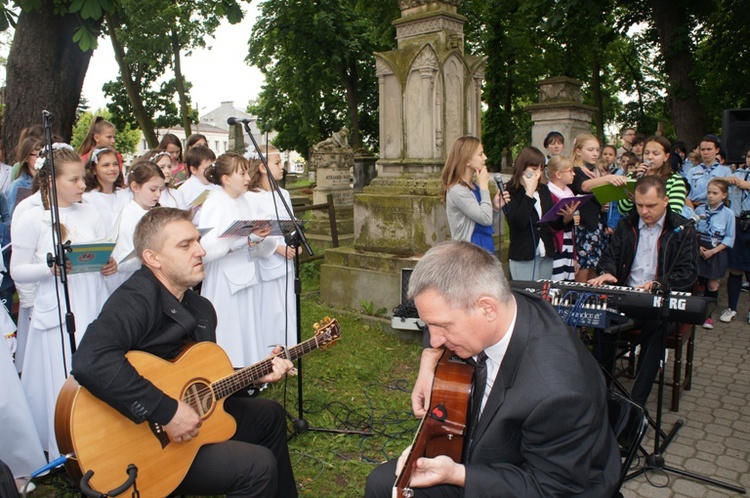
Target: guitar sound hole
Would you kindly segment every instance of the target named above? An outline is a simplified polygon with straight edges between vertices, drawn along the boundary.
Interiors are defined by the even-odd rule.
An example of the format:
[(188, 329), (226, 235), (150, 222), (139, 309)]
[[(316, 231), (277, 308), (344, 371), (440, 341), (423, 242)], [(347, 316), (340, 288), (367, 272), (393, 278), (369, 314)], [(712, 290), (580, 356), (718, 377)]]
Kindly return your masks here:
[(212, 410), (214, 403), (213, 393), (209, 385), (204, 382), (194, 382), (193, 384), (189, 385), (183, 397), (183, 401), (195, 409), (198, 414), (202, 417), (208, 414)]

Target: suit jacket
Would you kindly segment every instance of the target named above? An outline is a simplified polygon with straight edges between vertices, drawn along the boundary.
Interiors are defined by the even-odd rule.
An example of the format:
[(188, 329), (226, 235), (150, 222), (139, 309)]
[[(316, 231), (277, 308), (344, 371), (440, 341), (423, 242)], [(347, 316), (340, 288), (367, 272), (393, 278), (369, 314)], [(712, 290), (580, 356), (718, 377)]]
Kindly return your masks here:
[(465, 497), (566, 497), (577, 496), (610, 498), (616, 491), (621, 465), (618, 447), (608, 421), (604, 378), (594, 358), (575, 334), (568, 329), (551, 306), (538, 297), (520, 292), (514, 294), (517, 305), (517, 317), (513, 334), (474, 435), (474, 442), (467, 455)]

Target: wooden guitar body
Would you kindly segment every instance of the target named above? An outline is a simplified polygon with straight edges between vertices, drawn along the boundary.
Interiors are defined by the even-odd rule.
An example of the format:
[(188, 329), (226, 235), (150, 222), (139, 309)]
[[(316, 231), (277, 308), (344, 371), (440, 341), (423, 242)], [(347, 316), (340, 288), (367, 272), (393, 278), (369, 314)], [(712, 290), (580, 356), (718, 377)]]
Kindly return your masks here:
[(432, 458), (441, 455), (446, 455), (456, 462), (461, 462), (467, 425), (474, 367), (466, 363), (446, 349), (437, 364), (430, 402), (430, 408), (423, 419), (408, 456), (393, 488), (393, 498), (412, 498), (414, 494), (409, 485), (418, 459), (422, 457)]
[(144, 352), (132, 351), (125, 356), (139, 373), (172, 398), (185, 400), (201, 409), (202, 425), (198, 436), (190, 441), (179, 444), (173, 443), (158, 425), (147, 422), (135, 424), (85, 389), (80, 387), (72, 376), (67, 379), (59, 396), (56, 408), (55, 429), (61, 454), (74, 453), (77, 457), (66, 464), (66, 469), (77, 481), (85, 471), (92, 470), (91, 487), (104, 492), (113, 489), (126, 480), (126, 467), (132, 463), (138, 468), (137, 487), (143, 497), (167, 497), (184, 478), (198, 451), (203, 445), (227, 440), (233, 436), (236, 426), (234, 419), (223, 410), (223, 399), (215, 400), (209, 384), (234, 373), (231, 362), (222, 349), (215, 344), (206, 342), (196, 344), (181, 354), (176, 361), (170, 362)]
[[(236, 371), (224, 351), (216, 343), (204, 342), (188, 346), (175, 360), (168, 361), (145, 352), (133, 351), (127, 353), (126, 358), (140, 374), (173, 399), (183, 400), (197, 412), (203, 421), (198, 436), (179, 444), (172, 442), (161, 426), (150, 422), (136, 424), (82, 387), (71, 376), (66, 380), (58, 397), (55, 415), (55, 432), (61, 454), (75, 454), (74, 458), (67, 460), (66, 469), (74, 479), (80, 480), (84, 473), (93, 472), (88, 482), (89, 486), (103, 494), (121, 486), (128, 479), (127, 470), (133, 464), (137, 469), (136, 486), (142, 498), (163, 498), (170, 495), (184, 479), (198, 451), (203, 445), (227, 441), (236, 432), (236, 421), (223, 410), (224, 398), (251, 385), (271, 372), (273, 368), (272, 360), (268, 359)], [(328, 346), (340, 337), (338, 321), (327, 318), (316, 326), (315, 336), (277, 355), (293, 361), (307, 353)]]

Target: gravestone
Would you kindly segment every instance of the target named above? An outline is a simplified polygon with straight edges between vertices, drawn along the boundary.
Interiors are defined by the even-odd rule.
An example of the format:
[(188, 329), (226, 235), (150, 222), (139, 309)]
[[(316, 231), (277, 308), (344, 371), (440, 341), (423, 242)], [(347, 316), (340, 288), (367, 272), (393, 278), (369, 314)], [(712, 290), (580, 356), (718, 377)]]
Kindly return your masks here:
[[(313, 204), (322, 204), (327, 202), (327, 195), (332, 195), (335, 209), (339, 243), (341, 245), (351, 244), (354, 237), (353, 220), (353, 204), (354, 196), (352, 184), (352, 172), (354, 168), (354, 153), (348, 142), (348, 130), (344, 127), (343, 129), (317, 144), (312, 148), (310, 162), (316, 171), (317, 184), (313, 191)], [(311, 241), (319, 248), (325, 248), (332, 247), (328, 214), (324, 211), (314, 211), (306, 233)]]
[(481, 88), (484, 75), (484, 58), (465, 54), (463, 27), (467, 19), (456, 11), (462, 0), (400, 0), (401, 17), (395, 21), (397, 50), (374, 54), (379, 83), (380, 157), (376, 163), (377, 177), (359, 193), (354, 195), (354, 246), (327, 250), (321, 270), (321, 298), (331, 304), (359, 309), (365, 303), (391, 310), (400, 300), (401, 269), (413, 267), (418, 257), (435, 244), (449, 238), (449, 230), (441, 195), (440, 176), (448, 150), (456, 138), (465, 135), (481, 136)]
[(560, 132), (565, 140), (565, 148), (562, 155), (570, 156), (572, 149), (573, 141), (577, 135), (584, 133), (592, 133), (591, 123), (597, 108), (583, 104), (581, 90), (582, 82), (565, 76), (559, 76), (539, 81), (539, 102), (526, 107), (530, 114), (533, 123), (532, 132), (532, 145), (544, 151), (544, 139), (550, 131)]

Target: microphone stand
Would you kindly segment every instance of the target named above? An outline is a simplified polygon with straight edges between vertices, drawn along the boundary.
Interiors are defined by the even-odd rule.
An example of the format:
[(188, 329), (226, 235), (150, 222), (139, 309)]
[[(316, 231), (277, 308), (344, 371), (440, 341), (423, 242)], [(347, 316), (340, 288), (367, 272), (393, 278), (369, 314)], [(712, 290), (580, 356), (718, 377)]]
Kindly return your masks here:
[[(285, 243), (289, 246), (294, 248), (294, 268), (295, 272), (294, 279), (295, 304), (297, 317), (296, 326), (296, 335), (298, 344), (302, 342), (301, 321), (301, 287), (299, 253), (299, 246), (304, 247), (309, 256), (313, 254), (303, 230), (298, 223), (291, 208), (282, 194), (278, 182), (270, 172), (267, 161), (252, 133), (248, 121), (241, 121), (262, 163), (266, 169), (270, 184), (283, 205), (295, 230), (285, 235)], [(317, 428), (311, 427), (304, 417), (303, 378), (303, 367), (301, 356), (297, 361), (298, 415), (296, 419), (287, 412), (287, 414), (292, 421), (294, 432), (293, 437), (308, 431), (314, 431), (366, 435), (372, 435), (372, 432), (340, 429)], [(234, 123), (241, 122), (235, 119)]]
[[(63, 242), (59, 214), (59, 205), (56, 186), (56, 179), (53, 155), (52, 126), (53, 115), (46, 110), (42, 112), (43, 118), (43, 124), (47, 154), (44, 166), (49, 168), (50, 188), (50, 208), (52, 227), (53, 253), (47, 253), (47, 265), (53, 269), (55, 264), (59, 274), (59, 280), (62, 285), (66, 309), (65, 318), (65, 323), (70, 346), (71, 355), (76, 352), (75, 328), (75, 318), (71, 309), (66, 262), (66, 252), (71, 252), (70, 241)], [(68, 375), (68, 370), (63, 351), (63, 362), (66, 378)]]
[[(720, 481), (712, 478), (666, 465), (664, 454), (684, 424), (682, 418), (677, 421), (662, 443), (659, 441), (662, 434), (663, 395), (665, 380), (667, 329), (668, 318), (670, 313), (669, 302), (671, 291), (671, 280), (675, 266), (687, 240), (691, 237), (696, 237), (694, 229), (692, 233), (688, 233), (683, 236), (676, 252), (677, 256), (673, 258), (664, 280), (661, 310), (657, 325), (657, 331), (662, 326), (664, 330), (661, 336), (661, 362), (659, 372), (656, 422), (654, 440), (654, 452), (646, 455), (643, 467), (628, 475), (625, 480), (629, 480), (650, 470), (659, 470), (672, 473), (743, 494), (747, 494), (745, 488)], [(689, 231), (689, 227), (685, 227), (685, 231)]]

